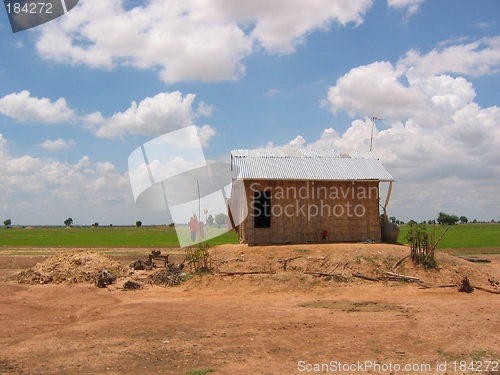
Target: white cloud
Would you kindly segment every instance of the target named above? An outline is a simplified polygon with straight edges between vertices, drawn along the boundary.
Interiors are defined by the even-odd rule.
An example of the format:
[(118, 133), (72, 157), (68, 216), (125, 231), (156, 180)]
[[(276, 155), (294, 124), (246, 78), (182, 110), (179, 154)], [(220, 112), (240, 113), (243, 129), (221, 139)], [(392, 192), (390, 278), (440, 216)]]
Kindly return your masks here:
[(265, 96), (269, 97), (273, 97), (281, 93), (282, 92), (278, 89), (272, 88), (274, 89), (269, 89), (265, 94)]
[(59, 162), (53, 159), (36, 158), (29, 155), (14, 157), (7, 151), (7, 142), (0, 133), (0, 188), (2, 192), (0, 196), (0, 205), (4, 214), (12, 218), (13, 222), (23, 224), (62, 224), (67, 217), (73, 217), (77, 224), (91, 223), (97, 220), (101, 222), (121, 218), (121, 223), (134, 223), (132, 215), (136, 215), (140, 211), (135, 210), (128, 174), (117, 173), (114, 166), (108, 162), (100, 162), (92, 163), (87, 156), (82, 157), (80, 161), (75, 164)]
[[(192, 125), (195, 120), (201, 115), (207, 115), (211, 114), (212, 107), (201, 102), (199, 106), (196, 114), (193, 110), (192, 105), (195, 98), (195, 94), (188, 94), (183, 97), (181, 93), (177, 91), (170, 93), (160, 93), (153, 97), (147, 97), (138, 104), (134, 101), (129, 108), (123, 112), (116, 113), (109, 118), (105, 118), (98, 112), (93, 113), (84, 117), (88, 127), (92, 128), (97, 137), (111, 138), (120, 137), (132, 134), (145, 135), (161, 135), (182, 128)], [(207, 125), (202, 126), (204, 127), (199, 128), (202, 144), (206, 146), (209, 138), (215, 134), (215, 130)]]
[[(377, 116), (383, 117), (385, 121), (376, 121), (373, 139), (373, 150), (396, 179), (395, 191), (391, 205), (392, 212), (404, 220), (415, 219), (430, 219), (441, 210), (484, 220), (497, 219), (499, 210), (498, 195), (494, 187), (500, 184), (500, 107), (495, 106), (483, 108), (473, 101), (476, 94), (471, 82), (462, 77), (455, 77), (445, 74), (423, 74), (435, 70), (429, 69), (407, 68), (405, 64), (393, 65), (387, 62), (377, 62), (355, 68), (337, 80), (337, 84), (329, 89), (327, 98), (322, 102), (334, 112), (345, 111), (353, 116), (365, 117), (353, 121), (346, 131), (341, 134), (331, 128), (325, 129), (319, 139), (307, 142), (301, 134), (282, 147), (369, 151), (372, 122), (369, 118), (374, 107)], [(438, 71), (456, 70), (454, 61), (449, 61), (449, 68), (445, 59)], [(462, 55), (463, 59), (470, 61), (476, 59), (476, 51), (469, 48), (469, 54)], [(270, 142), (267, 147), (276, 147)]]
[(207, 105), (204, 101), (201, 101), (198, 106), (198, 110), (197, 111), (199, 115), (207, 117), (211, 116), (214, 109), (215, 108), (211, 105)]
[(51, 150), (55, 150), (66, 149), (72, 147), (76, 144), (74, 140), (72, 139), (68, 140), (64, 140), (60, 138), (56, 139), (58, 140), (47, 140), (37, 146), (47, 149)]
[(388, 6), (400, 9), (407, 9), (407, 16), (409, 16), (417, 12), (421, 5), (425, 0), (388, 0)]
[(54, 104), (49, 98), (38, 98), (32, 97), (29, 91), (25, 90), (19, 93), (14, 93), (7, 95), (0, 99), (0, 113), (20, 121), (24, 121), (28, 120), (33, 121), (38, 121), (52, 123), (58, 123), (72, 120), (74, 117), (74, 111), (68, 107), (65, 98), (59, 98)]
[(489, 37), (473, 42), (467, 44), (461, 43), (443, 48), (443, 47), (434, 49), (425, 55), (422, 55), (417, 51), (413, 49), (407, 52), (406, 56), (398, 62), (405, 67), (415, 67), (415, 73), (421, 75), (435, 75), (443, 73), (460, 74), (475, 76), (479, 76), (498, 72), (500, 67), (500, 36)]
[(488, 28), (493, 26), (497, 23), (494, 21), (490, 22), (481, 22), (476, 24), (477, 27), (484, 28)]
[(196, 0), (187, 2), (178, 0), (151, 0), (141, 7), (125, 10), (122, 0), (89, 0), (82, 2), (64, 17), (43, 26), (37, 44), (38, 51), (44, 58), (71, 64), (84, 64), (94, 67), (110, 69), (117, 65), (131, 65), (142, 69), (146, 68), (159, 67), (161, 80), (169, 83), (184, 80), (212, 81), (236, 79), (245, 73), (243, 59), (253, 53), (256, 44), (270, 52), (292, 53), (297, 45), (304, 42), (306, 36), (316, 30), (326, 30), (333, 21), (343, 25), (353, 22), (356, 26), (363, 22), (363, 18), (371, 5), (371, 0), (336, 1), (324, 0), (291, 2), (287, 0), (264, 1)]

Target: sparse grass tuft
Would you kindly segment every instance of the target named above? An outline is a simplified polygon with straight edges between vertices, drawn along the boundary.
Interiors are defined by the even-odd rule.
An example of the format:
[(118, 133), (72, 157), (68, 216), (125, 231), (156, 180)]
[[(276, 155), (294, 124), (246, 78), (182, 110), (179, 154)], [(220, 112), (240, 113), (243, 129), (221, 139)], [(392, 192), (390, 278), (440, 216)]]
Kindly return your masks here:
[(195, 370), (193, 369), (188, 371), (187, 374), (190, 375), (205, 375), (208, 373), (214, 372), (216, 371), (211, 368), (204, 368), (206, 369)]

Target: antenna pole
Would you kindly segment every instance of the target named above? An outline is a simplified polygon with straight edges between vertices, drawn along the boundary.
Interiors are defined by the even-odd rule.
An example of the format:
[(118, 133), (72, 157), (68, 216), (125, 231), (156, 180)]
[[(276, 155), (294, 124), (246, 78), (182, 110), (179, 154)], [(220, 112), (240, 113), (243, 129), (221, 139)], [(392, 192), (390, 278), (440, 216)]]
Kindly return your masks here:
[(369, 151), (371, 152), (372, 151), (373, 141), (373, 136), (374, 130), (375, 120), (383, 121), (384, 119), (376, 117), (375, 118), (374, 111), (372, 108), (372, 116), (370, 119), (372, 123), (371, 133), (370, 142), (370, 147)]

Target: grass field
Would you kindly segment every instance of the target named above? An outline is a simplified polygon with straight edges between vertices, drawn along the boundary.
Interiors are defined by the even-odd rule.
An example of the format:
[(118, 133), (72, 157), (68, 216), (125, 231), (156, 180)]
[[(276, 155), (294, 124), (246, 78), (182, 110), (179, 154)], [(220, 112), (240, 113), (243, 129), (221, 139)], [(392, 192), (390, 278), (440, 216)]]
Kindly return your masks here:
[[(155, 227), (99, 227), (95, 228), (87, 227), (74, 227), (70, 229), (59, 227), (36, 227), (30, 230), (22, 228), (0, 228), (0, 248), (5, 247), (179, 247), (177, 236), (174, 228), (159, 226)], [(464, 224), (451, 226), (439, 244), (437, 249), (447, 249), (500, 247), (500, 224)], [(209, 240), (211, 246), (229, 243), (234, 244), (238, 243), (237, 236), (234, 231), (229, 231)], [(407, 243), (405, 239), (408, 227), (403, 224), (398, 242)], [(435, 225), (435, 239), (439, 238), (447, 226)], [(428, 233), (433, 234), (433, 225), (427, 225)], [(216, 231), (213, 227), (210, 231)], [(186, 236), (188, 235), (186, 226)]]
[[(452, 225), (439, 243), (436, 249), (450, 249), (473, 248), (496, 247), (500, 247), (500, 224), (496, 223), (481, 224), (468, 224)], [(409, 243), (405, 238), (408, 231), (409, 227), (405, 225), (402, 225), (400, 234), (398, 240), (401, 243)], [(439, 238), (446, 228), (446, 225), (435, 225), (435, 241)], [(427, 231), (430, 235), (434, 233), (433, 225), (426, 225)]]
[[(35, 227), (31, 229), (18, 228), (0, 229), (0, 251), (2, 247), (179, 247), (179, 242), (174, 228), (159, 226), (155, 227), (99, 227), (95, 228), (87, 227), (73, 227), (69, 230), (62, 227)], [(222, 234), (209, 240), (210, 246), (229, 243), (238, 243), (236, 234), (233, 230)], [(212, 233), (218, 229), (211, 228)]]

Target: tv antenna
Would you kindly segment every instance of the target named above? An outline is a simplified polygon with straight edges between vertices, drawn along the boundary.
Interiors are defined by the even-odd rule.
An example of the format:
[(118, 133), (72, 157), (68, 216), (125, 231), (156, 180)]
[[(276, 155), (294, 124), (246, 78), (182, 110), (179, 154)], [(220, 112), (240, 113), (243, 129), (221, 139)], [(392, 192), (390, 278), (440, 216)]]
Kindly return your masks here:
[(370, 117), (370, 119), (372, 123), (371, 133), (370, 142), (370, 147), (369, 151), (371, 152), (372, 151), (373, 141), (373, 135), (375, 123), (375, 121), (384, 121), (384, 119), (376, 117), (374, 114), (374, 110), (372, 110), (372, 117)]

